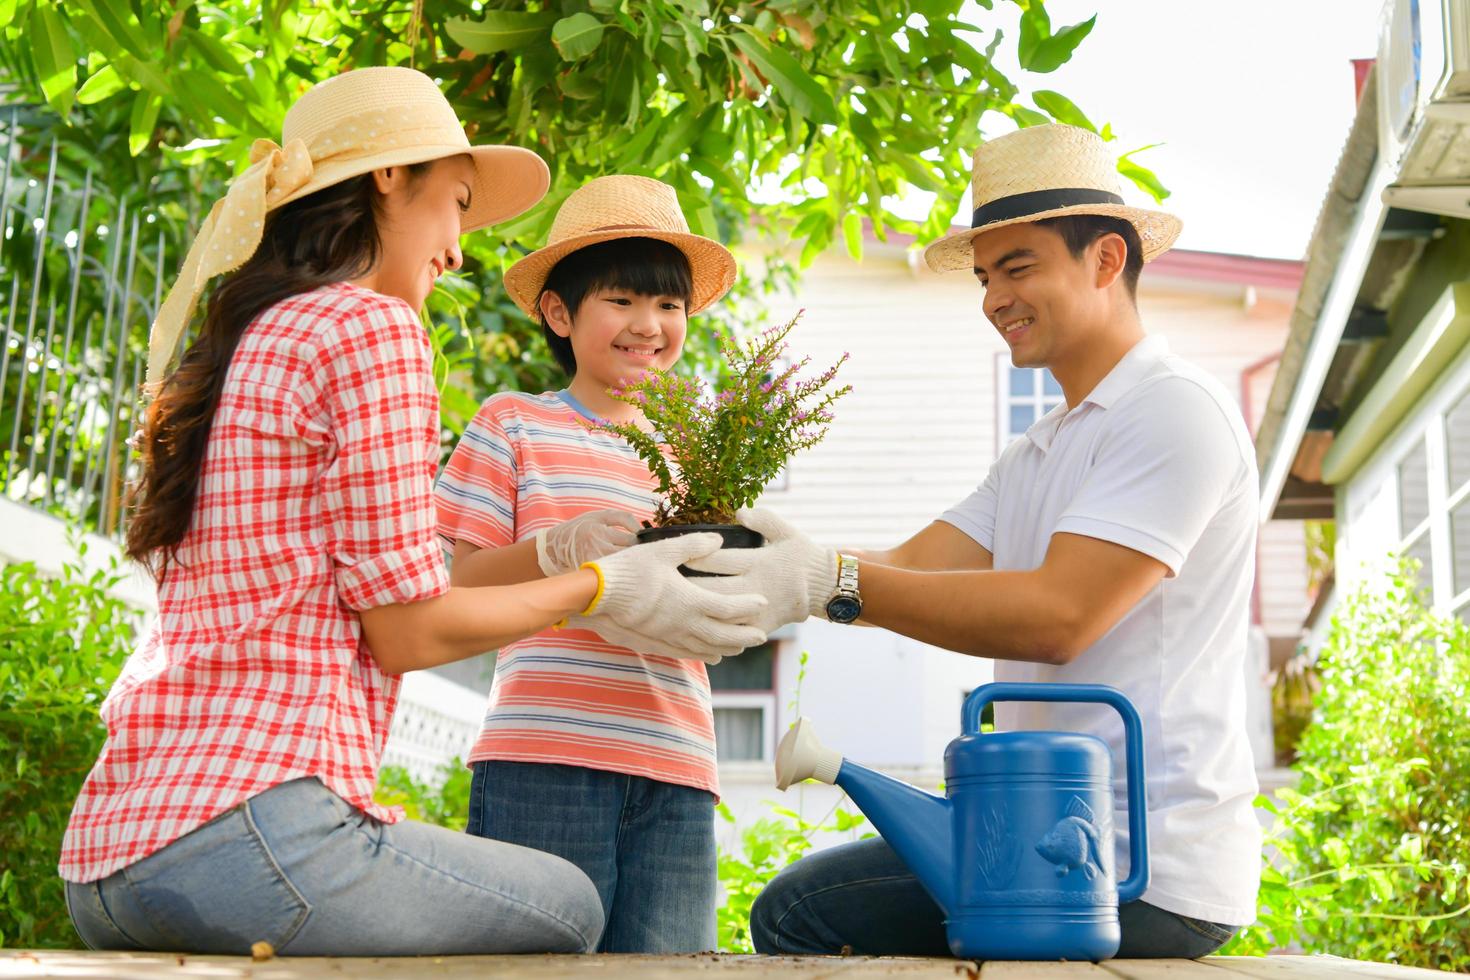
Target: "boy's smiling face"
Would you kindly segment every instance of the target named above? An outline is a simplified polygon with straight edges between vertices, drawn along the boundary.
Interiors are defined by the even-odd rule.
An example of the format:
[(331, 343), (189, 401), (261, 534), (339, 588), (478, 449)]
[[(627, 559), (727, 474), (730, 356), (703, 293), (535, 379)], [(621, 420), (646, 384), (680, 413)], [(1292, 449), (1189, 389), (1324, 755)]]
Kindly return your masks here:
[(558, 335), (569, 339), (576, 359), (577, 378), (606, 389), (636, 380), (649, 370), (666, 370), (678, 360), (687, 335), (687, 311), (682, 297), (642, 295), (627, 289), (613, 287), (590, 290), (573, 314), (554, 292), (543, 295), (542, 309), (548, 327)]

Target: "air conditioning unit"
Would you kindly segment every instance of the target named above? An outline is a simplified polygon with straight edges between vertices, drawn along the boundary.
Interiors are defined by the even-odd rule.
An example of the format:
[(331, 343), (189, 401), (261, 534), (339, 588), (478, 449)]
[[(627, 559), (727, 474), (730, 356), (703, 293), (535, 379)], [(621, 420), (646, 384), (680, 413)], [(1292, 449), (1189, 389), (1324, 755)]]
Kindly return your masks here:
[(1380, 155), (1395, 169), (1395, 178), (1382, 196), (1385, 203), (1396, 208), (1470, 218), (1470, 0), (1388, 0), (1384, 8), (1377, 71)]

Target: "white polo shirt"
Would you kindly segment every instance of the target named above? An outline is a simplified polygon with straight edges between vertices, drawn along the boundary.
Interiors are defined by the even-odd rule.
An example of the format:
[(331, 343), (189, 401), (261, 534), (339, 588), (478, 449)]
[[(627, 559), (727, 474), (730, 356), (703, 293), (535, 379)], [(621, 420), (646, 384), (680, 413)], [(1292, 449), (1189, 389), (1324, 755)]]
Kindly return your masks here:
[[(1056, 407), (1004, 450), (977, 491), (939, 519), (956, 526), (992, 553), (996, 570), (1031, 570), (1041, 565), (1052, 536), (1060, 531), (1114, 542), (1159, 560), (1169, 574), (1105, 635), (1065, 667), (996, 660), (996, 681), (1106, 684), (1121, 690), (1137, 708), (1144, 725), (1151, 882), (1143, 900), (1169, 911), (1228, 925), (1254, 922), (1261, 857), (1260, 831), (1252, 807), (1258, 787), (1247, 737), (1244, 671), (1258, 513), (1256, 457), (1239, 411), (1221, 384), (1193, 365), (1169, 353), (1162, 337), (1149, 337), (1137, 344), (1076, 408)], [(1106, 705), (996, 704), (997, 727), (1006, 730), (1056, 730), (1092, 733), (1108, 743), (1114, 757), (1118, 879), (1128, 871), (1123, 723)]]

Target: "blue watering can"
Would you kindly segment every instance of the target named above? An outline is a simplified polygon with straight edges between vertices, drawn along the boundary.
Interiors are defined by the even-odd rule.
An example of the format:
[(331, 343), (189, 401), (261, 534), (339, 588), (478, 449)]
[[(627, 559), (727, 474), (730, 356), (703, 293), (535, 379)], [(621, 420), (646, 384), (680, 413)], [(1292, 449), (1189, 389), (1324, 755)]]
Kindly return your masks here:
[[(956, 957), (990, 960), (1103, 960), (1115, 955), (1120, 945), (1119, 905), (1141, 898), (1149, 879), (1141, 720), (1131, 703), (1118, 690), (1100, 685), (990, 683), (973, 691), (963, 704), (962, 733), (945, 750), (946, 799), (938, 797), (854, 763), (819, 745), (808, 719), (800, 719), (783, 739), (776, 758), (779, 789), (810, 777), (840, 786), (876, 827), (945, 913), (948, 944)], [(1115, 880), (1111, 754), (1103, 741), (1087, 734), (1037, 731), (980, 734), (981, 710), (993, 701), (1091, 702), (1111, 705), (1124, 719), (1126, 738), (1130, 876), (1119, 885)]]

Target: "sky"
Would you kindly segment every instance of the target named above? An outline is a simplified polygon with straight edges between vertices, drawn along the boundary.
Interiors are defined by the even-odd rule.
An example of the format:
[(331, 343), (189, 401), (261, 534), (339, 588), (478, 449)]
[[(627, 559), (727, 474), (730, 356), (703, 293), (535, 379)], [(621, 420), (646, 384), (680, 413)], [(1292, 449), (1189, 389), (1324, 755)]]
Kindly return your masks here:
[[(1007, 38), (996, 61), (1024, 90), (1055, 89), (1073, 99), (1095, 124), (1112, 123), (1120, 153), (1155, 142), (1164, 144), (1137, 157), (1173, 192), (1163, 206), (1184, 219), (1180, 248), (1272, 257), (1302, 259), (1355, 110), (1351, 59), (1375, 56), (1382, 0), (1236, 0), (1228, 5), (1191, 0), (1046, 0), (1053, 29), (1098, 15), (1095, 27), (1065, 66), (1045, 76), (1021, 72), (1014, 63), (1015, 7), (997, 1), (994, 12), (967, 10), (961, 17), (981, 25), (1001, 24)], [(1150, 197), (1125, 184), (1130, 203), (1152, 206)], [(965, 203), (962, 222), (968, 224), (970, 205)]]

